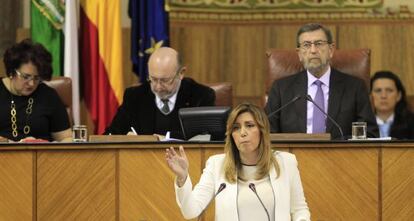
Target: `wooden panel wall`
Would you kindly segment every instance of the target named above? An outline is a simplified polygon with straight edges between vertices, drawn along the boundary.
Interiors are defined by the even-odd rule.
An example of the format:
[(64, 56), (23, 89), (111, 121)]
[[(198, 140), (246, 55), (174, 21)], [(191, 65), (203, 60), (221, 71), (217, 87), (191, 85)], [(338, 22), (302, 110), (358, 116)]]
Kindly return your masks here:
[[(269, 22), (260, 23), (256, 22), (234, 23), (195, 22), (172, 20), (171, 25), (171, 45), (183, 54), (184, 61), (189, 67), (189, 75), (202, 82), (229, 81), (233, 83), (234, 97), (234, 104), (247, 100), (260, 104), (264, 91), (267, 69), (265, 57), (265, 51), (269, 48), (295, 48), (295, 38), (297, 30), (301, 25), (308, 22), (277, 22), (273, 23)], [(414, 40), (414, 23), (393, 21), (384, 22), (380, 21), (366, 22), (362, 21), (349, 23), (343, 22), (329, 22), (324, 22), (332, 31), (338, 48), (344, 49), (361, 48), (372, 48), (371, 73), (384, 69), (391, 70), (400, 76), (405, 84), (408, 94), (414, 94), (414, 66), (411, 61), (414, 57)]]
[[(173, 144), (161, 143), (130, 143), (102, 144), (84, 143), (86, 144), (10, 145), (2, 145), (0, 153), (0, 198), (0, 220), (26, 220), (30, 221), (61, 220), (184, 220), (175, 201), (173, 174), (167, 166), (164, 158), (165, 149)], [(312, 220), (333, 220), (378, 221), (411, 220), (414, 215), (414, 165), (412, 161), (414, 154), (414, 143), (327, 143), (310, 142), (306, 143), (290, 143), (273, 144), (274, 148), (288, 150), (296, 155), (306, 197), (311, 213)], [(223, 144), (184, 144), (190, 163), (190, 175), (194, 185), (198, 182), (201, 173), (209, 156), (222, 152)], [(205, 214), (204, 221), (214, 219), (214, 201)]]
[[(165, 161), (165, 152), (158, 149), (149, 149), (140, 151), (130, 150), (122, 150), (120, 153), (120, 178), (120, 201), (121, 215), (120, 220), (184, 220), (180, 212), (175, 200), (174, 187), (173, 182), (174, 176), (168, 167)], [(199, 151), (193, 150), (188, 150), (187, 156), (191, 163), (191, 167), (190, 174), (194, 180), (198, 180), (200, 176), (201, 165), (197, 163), (202, 161)]]
[(378, 193), (379, 173), (378, 169), (379, 159), (379, 149), (373, 148), (360, 148), (350, 151), (345, 148), (337, 148), (328, 150), (314, 149), (299, 149), (292, 150), (298, 159), (301, 176), (311, 212), (313, 220), (351, 220), (356, 221), (375, 220), (379, 220), (380, 215)]
[(106, 151), (88, 150), (74, 151), (70, 150), (66, 151), (42, 151), (37, 154), (37, 220), (116, 220), (119, 208), (116, 201), (118, 190), (118, 186), (116, 186), (116, 156), (114, 151)]
[(36, 199), (34, 182), (35, 172), (33, 163), (35, 157), (32, 152), (10, 151), (0, 152), (0, 220), (34, 220), (36, 209)]
[(383, 156), (382, 173), (383, 174), (382, 193), (383, 205), (382, 203), (383, 220), (410, 220), (414, 215), (414, 211), (412, 199), (414, 199), (414, 193), (413, 189), (414, 181), (414, 169), (413, 167), (414, 151), (406, 148), (384, 148), (382, 152)]
[(389, 23), (362, 24), (361, 25), (349, 24), (344, 24), (337, 27), (338, 31), (337, 39), (340, 48), (371, 48), (372, 52), (371, 57), (371, 73), (374, 73), (379, 70), (390, 70), (399, 75), (409, 95), (414, 95), (414, 63), (412, 62), (414, 58), (414, 32), (414, 23)]

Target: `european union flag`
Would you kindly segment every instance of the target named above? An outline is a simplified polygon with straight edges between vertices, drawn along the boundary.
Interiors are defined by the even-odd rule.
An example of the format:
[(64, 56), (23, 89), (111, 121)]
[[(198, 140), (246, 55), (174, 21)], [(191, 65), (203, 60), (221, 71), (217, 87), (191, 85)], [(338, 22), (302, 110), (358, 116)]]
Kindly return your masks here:
[(139, 77), (142, 83), (147, 79), (148, 73), (147, 63), (150, 55), (154, 50), (160, 47), (169, 45), (169, 30), (168, 15), (165, 9), (165, 4), (164, 0), (129, 0), (129, 15), (132, 21), (131, 24), (131, 54), (133, 65), (133, 70)]

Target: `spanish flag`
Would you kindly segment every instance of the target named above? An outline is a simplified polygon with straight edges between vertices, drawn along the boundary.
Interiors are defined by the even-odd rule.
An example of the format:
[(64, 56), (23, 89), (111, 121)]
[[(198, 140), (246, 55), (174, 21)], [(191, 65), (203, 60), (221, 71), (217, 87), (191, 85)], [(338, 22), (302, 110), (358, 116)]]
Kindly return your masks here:
[(83, 94), (86, 106), (95, 126), (95, 133), (99, 134), (103, 133), (106, 127), (110, 122), (115, 114), (117, 109), (122, 102), (124, 87), (123, 83), (122, 56), (120, 9), (120, 0), (81, 0), (80, 17), (80, 38), (81, 62), (80, 67), (83, 78)]

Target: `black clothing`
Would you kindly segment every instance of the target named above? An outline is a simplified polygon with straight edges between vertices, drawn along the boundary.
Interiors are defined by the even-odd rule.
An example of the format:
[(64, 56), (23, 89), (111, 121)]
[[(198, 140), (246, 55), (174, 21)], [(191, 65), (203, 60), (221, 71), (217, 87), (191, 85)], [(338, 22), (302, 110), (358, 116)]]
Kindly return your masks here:
[[(7, 138), (11, 140), (17, 141), (30, 136), (41, 139), (53, 141), (51, 134), (53, 132), (57, 132), (65, 130), (70, 127), (69, 119), (65, 108), (56, 91), (45, 84), (40, 83), (34, 92), (29, 96), (22, 96), (12, 95), (5, 86), (3, 81), (0, 82), (0, 98), (2, 105), (0, 105), (0, 136)], [(12, 133), (11, 110), (11, 100), (14, 100), (16, 107), (16, 117), (18, 133), (18, 137), (13, 137)], [(29, 97), (33, 98), (32, 114), (26, 114)], [(28, 134), (24, 134), (23, 129), (25, 125), (30, 126), (30, 131)]]
[(106, 129), (105, 134), (126, 134), (130, 131), (132, 126), (138, 134), (146, 135), (159, 134), (163, 135), (169, 130), (172, 138), (182, 139), (183, 137), (178, 116), (178, 110), (185, 107), (214, 106), (215, 100), (215, 94), (214, 90), (206, 86), (200, 84), (189, 78), (182, 78), (174, 108), (168, 115), (163, 115), (157, 107), (156, 105), (154, 93), (151, 91), (150, 84), (147, 82), (142, 85), (128, 88), (125, 91), (122, 105), (119, 108), (109, 127)]

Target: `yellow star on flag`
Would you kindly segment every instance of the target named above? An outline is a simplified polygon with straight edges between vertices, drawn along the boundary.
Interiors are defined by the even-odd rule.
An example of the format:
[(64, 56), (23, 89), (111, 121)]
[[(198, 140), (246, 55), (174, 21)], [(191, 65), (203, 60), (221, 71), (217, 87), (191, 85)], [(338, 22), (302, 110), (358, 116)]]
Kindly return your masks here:
[(164, 41), (162, 40), (158, 42), (156, 42), (154, 38), (151, 38), (151, 47), (145, 50), (146, 55), (147, 54), (151, 54), (156, 50), (162, 46)]

